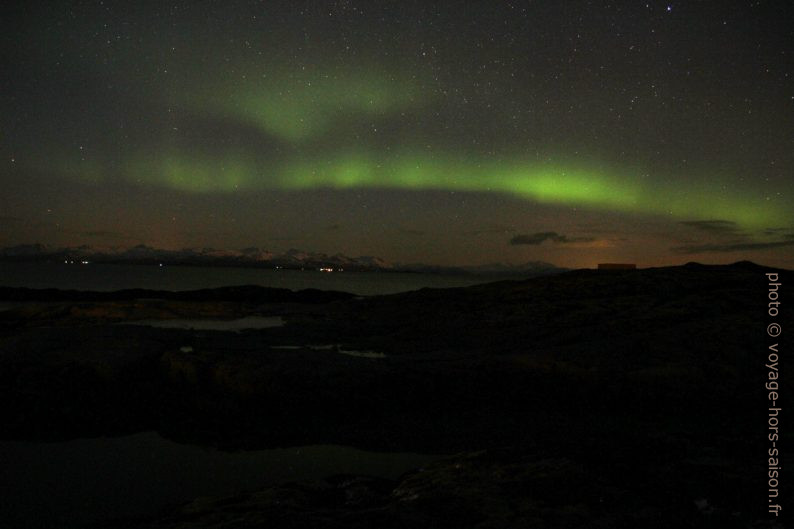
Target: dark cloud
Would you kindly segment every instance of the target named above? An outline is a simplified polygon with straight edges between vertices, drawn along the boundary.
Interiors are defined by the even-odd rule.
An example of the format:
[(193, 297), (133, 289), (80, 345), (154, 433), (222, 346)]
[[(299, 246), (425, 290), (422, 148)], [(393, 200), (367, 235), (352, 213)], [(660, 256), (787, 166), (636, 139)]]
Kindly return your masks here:
[(529, 235), (523, 234), (514, 236), (510, 241), (510, 245), (539, 245), (546, 241), (551, 241), (555, 243), (559, 243), (564, 244), (580, 242), (590, 242), (596, 240), (592, 237), (569, 237), (565, 235), (561, 235), (555, 232), (540, 232)]
[(419, 236), (425, 235), (426, 232), (421, 230), (406, 228), (399, 228), (399, 231), (404, 234), (410, 235)]
[(0, 222), (21, 222), (24, 220), (22, 219), (17, 217), (9, 216), (0, 216)]
[(681, 221), (679, 224), (705, 231), (716, 233), (730, 233), (732, 234), (737, 232), (738, 228), (735, 222), (723, 220), (697, 220), (695, 221)]
[(770, 242), (747, 243), (717, 244), (692, 245), (675, 247), (671, 248), (672, 251), (685, 254), (710, 253), (719, 253), (739, 251), (747, 251), (771, 249), (792, 246), (794, 246), (794, 239), (790, 240)]
[(765, 230), (764, 234), (770, 236), (777, 237), (781, 237), (788, 240), (794, 239), (794, 232), (789, 228), (777, 228), (775, 229), (769, 229)]

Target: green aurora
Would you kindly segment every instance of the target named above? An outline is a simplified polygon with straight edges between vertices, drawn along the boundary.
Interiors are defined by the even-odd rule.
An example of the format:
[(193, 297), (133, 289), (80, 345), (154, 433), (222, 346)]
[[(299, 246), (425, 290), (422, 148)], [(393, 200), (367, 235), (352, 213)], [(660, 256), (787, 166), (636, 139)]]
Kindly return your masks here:
[[(537, 161), (513, 153), (498, 156), (422, 149), (423, 138), (420, 134), (394, 145), (371, 146), (355, 132), (375, 121), (399, 120), (407, 112), (420, 112), (433, 102), (433, 94), (420, 88), (427, 82), (373, 68), (364, 75), (338, 69), (291, 69), (279, 67), (253, 81), (247, 77), (197, 84), (172, 82), (165, 94), (165, 104), (179, 114), (260, 130), (260, 137), (275, 141), (279, 147), (265, 154), (253, 146), (229, 146), (221, 142), (212, 146), (192, 147), (168, 129), (157, 136), (166, 139), (144, 151), (125, 152), (122, 159), (64, 157), (54, 171), (83, 181), (100, 182), (110, 173), (120, 175), (126, 182), (193, 193), (225, 193), (262, 190), (361, 189), (431, 190), (502, 194), (533, 202), (610, 211), (669, 216), (675, 219), (725, 219), (750, 230), (793, 223), (791, 212), (759, 195), (733, 187), (728, 193), (715, 184), (723, 174), (682, 183), (665, 178), (642, 179), (640, 169), (625, 170), (617, 164), (598, 161), (582, 162), (580, 156), (568, 161)], [(52, 166), (44, 165), (39, 170), (53, 170)], [(184, 81), (193, 77), (176, 76)]]
[[(115, 232), (177, 246), (189, 238), (181, 233), (227, 229), (241, 244), (278, 245), (284, 231), (295, 237), (319, 233), (311, 244), (351, 245), (351, 252), (381, 252), (395, 259), (413, 259), (414, 241), (370, 235), (367, 228), (376, 222), (382, 233), (432, 233), (442, 217), (450, 220), (436, 260), (485, 261), (499, 256), (469, 255), (469, 233), (484, 233), (496, 226), (531, 232), (557, 231), (575, 238), (589, 234), (605, 248), (602, 258), (643, 260), (643, 251), (655, 252), (648, 262), (659, 263), (677, 248), (763, 243), (789, 245), (794, 216), (790, 203), (790, 120), (771, 103), (791, 94), (772, 83), (764, 91), (743, 82), (755, 66), (708, 69), (709, 60), (724, 58), (724, 45), (710, 40), (691, 48), (663, 27), (674, 15), (665, 11), (646, 28), (597, 39), (566, 25), (557, 36), (535, 21), (503, 13), (487, 32), (453, 24), (460, 32), (440, 32), (407, 19), (383, 24), (374, 10), (359, 20), (350, 12), (248, 6), (228, 24), (212, 23), (201, 8), (185, 5), (187, 11), (157, 18), (120, 8), (118, 20), (88, 6), (68, 32), (46, 21), (73, 15), (46, 11), (29, 28), (48, 45), (10, 48), (9, 55), (20, 67), (2, 114), (8, 182), (3, 192), (22, 196), (6, 215), (50, 226), (57, 211), (57, 234), (64, 241), (93, 230), (61, 190), (113, 200), (127, 188)], [(14, 242), (49, 236), (34, 223), (19, 224)], [(301, 211), (303, 195), (321, 197), (322, 220)], [(586, 257), (563, 252), (575, 245), (548, 243), (542, 249), (587, 264)], [(506, 230), (496, 231), (489, 252), (505, 247)], [(508, 247), (510, 260), (537, 247)], [(258, 225), (257, 231), (226, 226), (225, 218), (235, 218), (238, 226)], [(326, 233), (325, 218), (345, 228), (334, 234)], [(148, 197), (166, 196), (171, 200), (157, 209)], [(647, 54), (648, 64), (634, 61), (639, 52)], [(271, 220), (291, 218), (286, 228)], [(150, 218), (164, 219), (146, 231)], [(37, 182), (25, 196), (25, 181)], [(227, 244), (225, 238), (200, 244)], [(424, 206), (435, 199), (440, 209)]]
[(212, 87), (193, 94), (187, 102), (174, 101), (172, 106), (185, 108), (191, 112), (201, 112), (206, 109), (212, 117), (237, 120), (242, 123), (254, 124), (265, 132), (289, 142), (300, 142), (328, 132), (339, 121), (351, 116), (359, 118), (377, 117), (415, 106), (420, 99), (415, 84), (406, 80), (398, 80), (383, 73), (364, 76), (352, 74), (343, 75), (336, 71), (302, 71), (265, 76), (255, 80), (237, 79), (232, 83)]
[[(746, 229), (791, 224), (790, 212), (751, 195), (722, 193), (707, 184), (690, 184), (684, 189), (658, 182), (641, 183), (637, 177), (595, 162), (589, 165), (542, 163), (522, 160), (498, 161), (483, 159), (460, 159), (447, 155), (415, 153), (389, 154), (360, 152), (342, 153), (321, 158), (304, 157), (271, 163), (245, 151), (237, 150), (217, 155), (191, 155), (175, 151), (154, 156), (140, 155), (123, 164), (121, 173), (127, 182), (193, 193), (229, 193), (241, 191), (334, 189), (338, 190), (371, 189), (422, 191), (427, 190), (503, 194), (533, 202), (644, 214), (669, 215), (676, 219), (719, 218), (735, 222)], [(94, 182), (102, 180), (102, 164), (83, 161), (64, 164), (61, 171), (82, 180)]]

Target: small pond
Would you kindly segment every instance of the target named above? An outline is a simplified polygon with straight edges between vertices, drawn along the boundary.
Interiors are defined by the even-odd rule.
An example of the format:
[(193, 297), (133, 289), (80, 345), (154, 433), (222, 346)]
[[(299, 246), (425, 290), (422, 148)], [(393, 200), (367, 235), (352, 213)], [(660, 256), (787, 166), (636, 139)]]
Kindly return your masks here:
[(146, 432), (123, 437), (82, 439), (54, 443), (2, 441), (0, 445), (0, 516), (4, 526), (22, 529), (78, 527), (99, 521), (126, 516), (153, 514), (168, 505), (187, 501), (200, 496), (221, 496), (291, 481), (314, 479), (345, 473), (395, 478), (404, 472), (421, 466), (439, 457), (410, 453), (376, 453), (343, 446), (323, 445), (253, 451), (228, 452), (177, 443), (163, 438), (155, 432)]

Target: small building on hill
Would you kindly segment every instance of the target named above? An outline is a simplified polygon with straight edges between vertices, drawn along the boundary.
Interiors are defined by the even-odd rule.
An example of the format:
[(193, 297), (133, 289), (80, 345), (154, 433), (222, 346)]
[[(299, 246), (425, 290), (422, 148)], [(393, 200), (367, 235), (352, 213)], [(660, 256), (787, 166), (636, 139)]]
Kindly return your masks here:
[(598, 263), (598, 270), (631, 270), (636, 269), (636, 264), (630, 263)]

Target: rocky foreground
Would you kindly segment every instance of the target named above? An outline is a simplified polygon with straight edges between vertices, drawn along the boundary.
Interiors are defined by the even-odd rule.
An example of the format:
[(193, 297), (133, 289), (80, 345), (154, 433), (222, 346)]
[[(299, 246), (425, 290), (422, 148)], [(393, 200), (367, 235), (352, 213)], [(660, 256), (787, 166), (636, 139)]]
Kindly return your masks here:
[[(681, 267), (612, 272), (581, 270), (544, 278), (362, 298), (346, 294), (243, 287), (183, 293), (132, 291), (97, 293), (0, 289), (0, 300), (18, 303), (0, 314), (0, 420), (4, 439), (63, 439), (154, 430), (171, 439), (232, 449), (341, 443), (374, 450), (453, 454), (393, 481), (359, 476), (330, 476), (324, 481), (288, 484), (225, 498), (195, 500), (151, 519), (119, 521), (113, 527), (292, 527), (296, 528), (433, 527), (784, 527), (767, 513), (766, 379), (768, 270), (746, 262), (730, 266), (688, 265)], [(132, 321), (189, 318), (239, 318), (281, 316), (285, 326), (236, 332), (121, 325)], [(790, 347), (785, 335), (794, 322), (784, 300), (778, 321), (785, 331), (778, 340), (782, 359)], [(778, 270), (784, 298), (793, 273)], [(782, 376), (781, 399), (792, 394), (791, 382)], [(790, 452), (783, 451), (783, 468), (791, 464)]]

